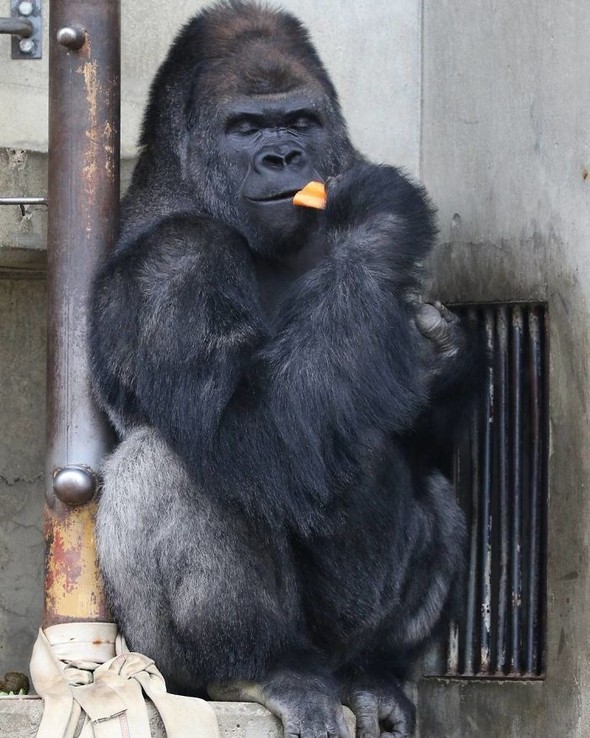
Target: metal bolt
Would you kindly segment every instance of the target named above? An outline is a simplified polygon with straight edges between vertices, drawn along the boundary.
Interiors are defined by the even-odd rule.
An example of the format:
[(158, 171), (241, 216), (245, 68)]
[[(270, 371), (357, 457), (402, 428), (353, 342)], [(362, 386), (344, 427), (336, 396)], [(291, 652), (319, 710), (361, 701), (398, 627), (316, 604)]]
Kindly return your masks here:
[(24, 0), (18, 4), (18, 13), (22, 16), (28, 17), (32, 14), (35, 8), (34, 3), (30, 0)]
[(97, 478), (92, 470), (84, 466), (71, 465), (67, 467), (54, 470), (53, 477), (53, 488), (57, 498), (62, 502), (70, 506), (75, 506), (84, 504), (88, 502), (93, 498), (98, 486)]
[(64, 27), (58, 30), (57, 35), (57, 40), (59, 44), (71, 50), (79, 50), (84, 44), (86, 39), (85, 32), (83, 29), (77, 26), (71, 26), (69, 27)]
[(35, 49), (35, 43), (32, 39), (24, 38), (19, 41), (19, 47), (20, 51), (24, 54), (32, 54)]

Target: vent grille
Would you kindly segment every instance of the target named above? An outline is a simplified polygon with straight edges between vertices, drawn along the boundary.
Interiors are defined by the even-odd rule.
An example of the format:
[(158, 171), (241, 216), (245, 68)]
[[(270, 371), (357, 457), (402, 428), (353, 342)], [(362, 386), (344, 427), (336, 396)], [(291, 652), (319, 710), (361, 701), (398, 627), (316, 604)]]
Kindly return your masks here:
[(470, 434), (455, 452), (453, 477), (457, 496), (467, 516), (469, 537), (468, 564), (464, 589), (462, 618), (451, 626), (446, 651), (446, 676), (488, 678), (541, 678), (545, 667), (545, 590), (548, 429), (548, 320), (545, 306), (540, 304), (505, 304), (480, 306), (455, 306), (454, 311), (475, 321), (487, 344), (489, 352), (485, 399), (472, 424)]

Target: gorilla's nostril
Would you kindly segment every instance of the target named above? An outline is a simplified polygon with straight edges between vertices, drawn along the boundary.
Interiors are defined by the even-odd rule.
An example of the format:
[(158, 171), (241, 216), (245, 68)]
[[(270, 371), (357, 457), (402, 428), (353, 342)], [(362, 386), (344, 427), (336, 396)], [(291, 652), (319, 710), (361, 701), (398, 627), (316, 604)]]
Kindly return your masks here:
[(305, 158), (301, 150), (292, 150), (285, 153), (266, 153), (262, 158), (262, 163), (264, 167), (272, 169), (283, 169), (287, 167), (296, 166), (304, 162)]
[(285, 158), (286, 164), (290, 166), (301, 162), (303, 158), (303, 151), (296, 150), (289, 153)]
[(263, 158), (263, 164), (268, 167), (274, 169), (280, 169), (284, 168), (287, 164), (286, 157), (278, 154), (266, 154)]

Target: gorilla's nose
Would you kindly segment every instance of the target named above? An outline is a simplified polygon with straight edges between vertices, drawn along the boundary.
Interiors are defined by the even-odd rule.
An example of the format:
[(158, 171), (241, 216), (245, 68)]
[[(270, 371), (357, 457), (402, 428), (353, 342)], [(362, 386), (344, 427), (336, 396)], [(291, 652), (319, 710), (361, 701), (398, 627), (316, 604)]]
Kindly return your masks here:
[(287, 147), (289, 148), (266, 150), (259, 152), (254, 158), (254, 167), (260, 172), (265, 170), (280, 171), (289, 169), (297, 171), (306, 165), (307, 159), (305, 152), (302, 149), (294, 147)]

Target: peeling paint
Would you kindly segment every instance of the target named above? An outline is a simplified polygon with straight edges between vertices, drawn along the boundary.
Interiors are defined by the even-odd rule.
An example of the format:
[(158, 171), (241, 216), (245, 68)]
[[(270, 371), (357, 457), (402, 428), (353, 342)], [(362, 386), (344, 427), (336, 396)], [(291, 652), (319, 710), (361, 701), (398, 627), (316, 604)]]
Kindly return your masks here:
[(56, 623), (74, 619), (85, 620), (108, 619), (108, 615), (103, 604), (102, 586), (96, 561), (94, 542), (94, 524), (96, 512), (96, 502), (80, 508), (64, 509), (64, 515), (47, 514), (46, 523), (47, 554), (46, 559), (46, 620), (51, 623)]
[[(98, 64), (96, 59), (91, 59), (83, 64), (76, 71), (83, 76), (87, 107), (86, 145), (84, 151), (84, 157), (82, 169), (82, 177), (84, 190), (87, 198), (92, 198), (96, 191), (99, 173), (100, 149), (100, 141), (101, 137), (98, 120), (98, 102), (102, 93), (98, 75)], [(85, 229), (88, 234), (92, 233), (91, 208), (86, 212), (86, 222)]]

